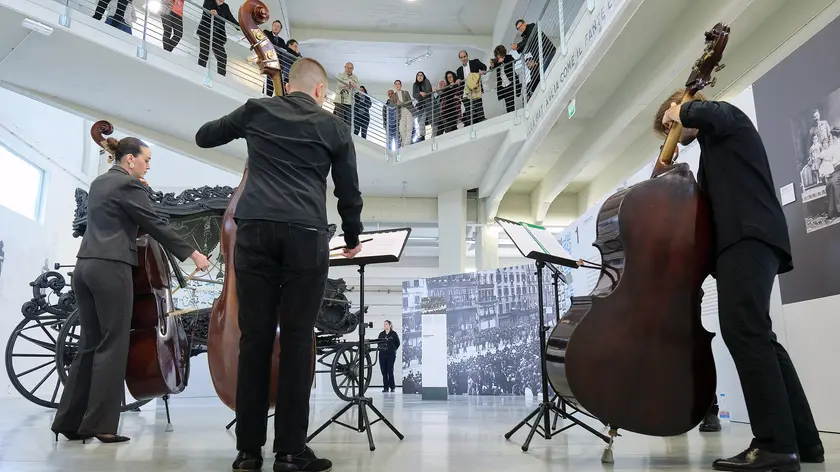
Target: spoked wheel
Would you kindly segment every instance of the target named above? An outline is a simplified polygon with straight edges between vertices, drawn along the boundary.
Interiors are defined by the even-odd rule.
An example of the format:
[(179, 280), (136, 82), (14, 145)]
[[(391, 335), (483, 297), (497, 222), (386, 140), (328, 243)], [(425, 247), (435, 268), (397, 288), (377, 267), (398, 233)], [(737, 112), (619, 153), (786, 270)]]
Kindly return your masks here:
[[(346, 344), (337, 350), (333, 359), (331, 371), (331, 380), (333, 389), (337, 396), (343, 400), (349, 401), (360, 393), (360, 376), (359, 361), (360, 359), (358, 345)], [(372, 362), (370, 352), (365, 350), (365, 390), (369, 386), (372, 376)]]
[(13, 330), (6, 347), (5, 356), (6, 371), (13, 386), (24, 398), (40, 406), (54, 409), (58, 407), (63, 386), (56, 365), (56, 345), (63, 319), (51, 316), (45, 316), (41, 318), (25, 318)]
[[(67, 319), (59, 332), (56, 347), (55, 362), (54, 366), (57, 370), (60, 381), (63, 385), (66, 382), (72, 363), (79, 351), (80, 333), (81, 329), (79, 321), (79, 313), (76, 309)], [(138, 411), (140, 407), (150, 402), (152, 400), (134, 401), (124, 391), (121, 401), (121, 412)]]

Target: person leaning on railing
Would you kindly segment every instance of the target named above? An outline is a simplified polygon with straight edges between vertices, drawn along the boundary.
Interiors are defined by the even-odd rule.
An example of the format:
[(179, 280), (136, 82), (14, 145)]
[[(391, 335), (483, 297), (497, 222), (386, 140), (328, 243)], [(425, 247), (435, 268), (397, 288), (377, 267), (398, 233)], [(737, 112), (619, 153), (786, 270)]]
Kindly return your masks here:
[[(512, 50), (517, 51), (521, 56), (527, 52), (533, 54), (534, 60), (539, 63), (539, 46), (536, 42), (537, 33), (538, 29), (536, 23), (526, 24), (523, 19), (518, 19), (515, 24), (515, 28), (521, 33), (521, 42), (512, 44)], [(550, 65), (556, 52), (556, 46), (545, 33), (541, 33), (542, 49), (542, 55), (543, 71), (546, 71), (548, 66)]]
[[(232, 13), (229, 7), (224, 0), (204, 0), (203, 7), (205, 11), (202, 14), (198, 29), (198, 33), (200, 41), (200, 47), (198, 63), (200, 67), (206, 67), (209, 56), (210, 43), (212, 42), (213, 52), (217, 61), (217, 71), (219, 75), (225, 76), (227, 67), (227, 56), (225, 45), (227, 38), (225, 27), (225, 22), (228, 21), (238, 29), (239, 25)], [(211, 15), (215, 17), (211, 21)]]
[(461, 113), (461, 106), (458, 95), (460, 88), (457, 82), (457, 78), (455, 72), (451, 71), (447, 71), (445, 75), (445, 86), (438, 91), (441, 98), (441, 106), (442, 124), (443, 132), (445, 133), (458, 130), (457, 126)]
[(497, 69), (496, 76), (496, 91), (498, 100), (504, 100), (507, 114), (515, 111), (515, 102), (516, 92), (521, 93), (519, 82), (514, 70), (515, 61), (513, 57), (507, 53), (506, 48), (502, 45), (498, 45), (494, 50), (494, 57), (490, 61), (489, 69)]
[(370, 120), (370, 109), (372, 105), (372, 100), (368, 94), (367, 90), (364, 86), (360, 86), (360, 90), (356, 92), (355, 103), (353, 110), (354, 114), (353, 123), (353, 134), (357, 134), (362, 138), (366, 138)]

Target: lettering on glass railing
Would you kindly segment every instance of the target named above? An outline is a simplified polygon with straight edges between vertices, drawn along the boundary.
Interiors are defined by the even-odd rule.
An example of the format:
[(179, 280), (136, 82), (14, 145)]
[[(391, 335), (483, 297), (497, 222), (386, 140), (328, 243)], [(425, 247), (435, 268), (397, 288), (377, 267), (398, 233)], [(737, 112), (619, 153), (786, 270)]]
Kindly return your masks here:
[[(599, 40), (614, 14), (625, 0), (601, 0), (600, 5), (596, 5), (589, 24), (585, 30), (585, 34), (577, 34), (577, 28), (572, 34), (569, 44), (570, 53), (564, 57), (565, 61), (554, 81), (546, 87), (542, 96), (536, 100), (530, 111), (530, 116), (528, 120), (527, 133), (529, 137), (545, 117), (548, 109), (559, 97), (564, 90), (564, 86), (574, 74), (582, 63), (584, 54), (588, 52)], [(553, 72), (554, 68), (549, 70)]]

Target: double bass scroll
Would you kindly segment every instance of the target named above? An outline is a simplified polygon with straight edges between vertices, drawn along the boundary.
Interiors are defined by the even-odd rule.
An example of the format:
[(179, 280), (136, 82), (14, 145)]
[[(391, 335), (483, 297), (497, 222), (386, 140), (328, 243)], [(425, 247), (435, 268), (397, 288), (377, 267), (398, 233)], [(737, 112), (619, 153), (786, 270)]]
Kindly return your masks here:
[(246, 0), (239, 9), (238, 18), (241, 30), (251, 45), (251, 49), (257, 54), (260, 73), (271, 77), (274, 87), (274, 96), (284, 96), (284, 85), (281, 70), (280, 59), (276, 50), (259, 26), (270, 19), (268, 8), (259, 0)]

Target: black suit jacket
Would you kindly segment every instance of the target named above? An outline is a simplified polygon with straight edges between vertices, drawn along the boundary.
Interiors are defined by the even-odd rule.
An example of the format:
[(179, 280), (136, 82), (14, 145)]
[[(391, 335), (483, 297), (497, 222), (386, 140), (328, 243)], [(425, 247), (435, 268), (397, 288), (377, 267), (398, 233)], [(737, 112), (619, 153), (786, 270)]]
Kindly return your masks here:
[(713, 213), (716, 249), (718, 254), (733, 244), (746, 239), (757, 239), (777, 248), (781, 256), (779, 274), (793, 269), (787, 222), (777, 195), (766, 152), (759, 134), (752, 122), (740, 109), (726, 102), (704, 101), (693, 101), (682, 105), (679, 117), (684, 127), (699, 130), (698, 139), (701, 151), (698, 182), (710, 198)]
[[(478, 59), (469, 60), (470, 73), (477, 73), (481, 71), (487, 71), (487, 66)], [(462, 67), (464, 66), (460, 64), (456, 70), (456, 78), (461, 80), (465, 80)]]
[(153, 208), (147, 191), (139, 179), (130, 176), (126, 170), (118, 166), (113, 166), (109, 171), (98, 177), (92, 182), (88, 197), (88, 216), (87, 225), (77, 257), (110, 260), (122, 262), (132, 265), (138, 265), (136, 238), (140, 227), (181, 261), (186, 260), (195, 250), (172, 230), (157, 214)]
[(272, 30), (262, 30), (270, 42), (274, 45), (275, 49), (279, 49), (286, 50), (287, 46), (285, 40), (281, 37), (279, 35), (275, 35)]

